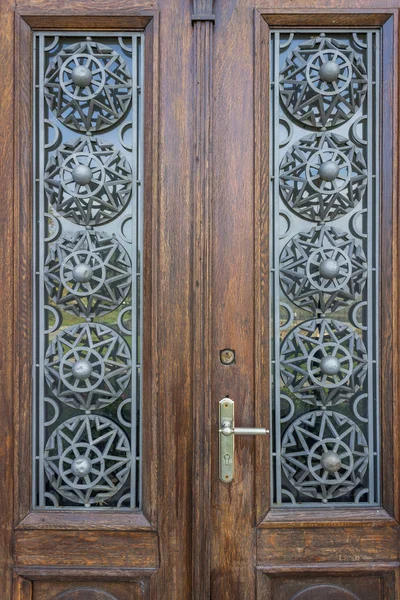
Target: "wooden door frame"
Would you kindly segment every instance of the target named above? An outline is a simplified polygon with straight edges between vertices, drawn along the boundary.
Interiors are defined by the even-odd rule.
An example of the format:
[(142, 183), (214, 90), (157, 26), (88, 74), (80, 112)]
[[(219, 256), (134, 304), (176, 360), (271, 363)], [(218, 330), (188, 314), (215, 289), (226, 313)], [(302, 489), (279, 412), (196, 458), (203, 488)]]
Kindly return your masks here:
[[(139, 581), (143, 596), (177, 598), (189, 597), (191, 586), (191, 521), (192, 449), (191, 372), (192, 368), (191, 269), (193, 221), (191, 198), (191, 153), (184, 159), (180, 158), (191, 144), (189, 82), (190, 60), (183, 69), (176, 57), (191, 55), (191, 9), (185, 2), (162, 7), (164, 30), (159, 27), (160, 8), (149, 0), (142, 0), (116, 5), (105, 0), (74, 0), (70, 2), (30, 0), (15, 6), (13, 0), (3, 0), (3, 35), (1, 72), (4, 84), (1, 100), (0, 128), (3, 134), (0, 172), (5, 182), (0, 212), (2, 227), (0, 250), (2, 254), (0, 302), (4, 307), (0, 315), (4, 343), (0, 351), (2, 384), (0, 394), (4, 440), (1, 446), (0, 491), (2, 500), (0, 548), (2, 552), (0, 575), (4, 597), (25, 600), (32, 597), (34, 581), (63, 581), (82, 578), (100, 582)], [(31, 257), (32, 253), (31, 164), (31, 32), (40, 29), (140, 30), (145, 32), (145, 237), (144, 260), (147, 277), (144, 284), (144, 326), (148, 341), (144, 345), (144, 363), (152, 367), (145, 369), (143, 410), (144, 448), (143, 514), (131, 514), (31, 511), (30, 484), (31, 457), (30, 430), (31, 364)], [(178, 102), (182, 107), (182, 125), (176, 127), (174, 108)], [(184, 33), (173, 40), (170, 33), (178, 19)], [(63, 541), (63, 552), (54, 552), (54, 545), (45, 543), (47, 538), (54, 543)], [(169, 77), (159, 75), (167, 60)], [(162, 118), (159, 111), (160, 95), (164, 101)], [(96, 544), (108, 550), (98, 555)], [(170, 147), (180, 148), (170, 157)]]
[[(236, 69), (230, 80), (220, 73), (215, 79), (214, 140), (214, 175), (215, 179), (212, 232), (213, 279), (212, 404), (212, 513), (211, 526), (223, 550), (214, 547), (212, 571), (212, 594), (221, 599), (242, 593), (242, 597), (273, 598), (271, 582), (280, 577), (303, 574), (307, 576), (330, 575), (340, 572), (355, 575), (371, 573), (380, 577), (385, 600), (394, 600), (400, 592), (398, 539), (400, 486), (398, 474), (400, 454), (395, 442), (399, 437), (399, 379), (396, 369), (399, 359), (399, 299), (396, 287), (400, 264), (398, 254), (398, 98), (398, 5), (389, 8), (389, 3), (370, 0), (360, 3), (355, 0), (338, 9), (334, 1), (281, 0), (268, 4), (253, 4), (251, 0), (240, 4), (244, 33), (240, 30), (239, 17), (234, 18), (231, 3), (224, 9), (218, 2), (216, 6), (216, 46), (231, 48), (232, 40), (238, 40), (232, 59)], [(382, 126), (384, 141), (382, 145), (381, 304), (381, 408), (383, 508), (335, 509), (334, 514), (324, 508), (313, 510), (271, 508), (268, 478), (262, 477), (270, 462), (269, 444), (261, 438), (238, 445), (237, 477), (246, 479), (252, 489), (225, 491), (217, 476), (217, 404), (226, 392), (236, 395), (240, 409), (240, 425), (269, 427), (269, 404), (264, 400), (270, 385), (268, 369), (262, 367), (269, 364), (269, 258), (268, 254), (269, 174), (269, 115), (268, 111), (269, 83), (269, 27), (292, 28), (303, 27), (382, 27), (383, 41)], [(254, 306), (242, 307), (249, 295), (238, 288), (237, 298), (231, 298), (232, 288), (228, 281), (236, 276), (228, 260), (237, 265), (238, 281), (243, 285), (246, 260), (240, 253), (240, 246), (249, 248), (249, 238), (238, 218), (230, 215), (229, 211), (251, 210), (248, 199), (237, 200), (235, 193), (241, 184), (248, 192), (250, 176), (244, 180), (239, 169), (253, 173), (254, 247), (254, 284), (248, 267), (248, 287), (254, 286)], [(230, 89), (249, 81), (253, 83), (252, 98), (249, 84), (247, 99), (255, 104), (252, 119), (241, 96), (236, 114), (245, 113), (244, 122), (235, 127), (235, 107), (230, 106)], [(238, 365), (227, 368), (218, 364), (218, 350), (226, 344), (237, 349)], [(226, 135), (217, 121), (224, 118), (220, 98), (225, 98), (230, 109)], [(247, 144), (247, 152), (234, 150), (233, 131), (239, 147), (247, 142), (245, 136), (253, 137), (254, 164)], [(223, 174), (224, 188), (217, 183), (218, 174), (228, 171), (232, 177), (236, 166), (238, 183), (232, 182)], [(240, 553), (239, 544), (254, 557), (254, 573)], [(241, 53), (247, 53), (248, 44), (253, 44), (254, 75), (250, 75), (250, 61), (248, 55), (241, 59)], [(254, 334), (253, 357), (248, 349), (240, 356), (242, 345), (248, 348), (252, 330)], [(358, 542), (363, 536), (370, 548), (360, 551)], [(231, 581), (242, 584), (246, 571), (250, 583), (235, 588)], [(230, 149), (229, 161), (221, 151), (223, 143)], [(247, 325), (245, 316), (254, 310), (254, 321)], [(220, 32), (222, 18), (226, 19), (227, 34)], [(327, 544), (323, 545), (323, 538), (332, 540), (331, 555)], [(248, 477), (247, 469), (254, 469), (255, 480)], [(249, 12), (253, 13), (253, 30), (249, 22)], [(277, 549), (287, 547), (287, 557)], [(243, 325), (230, 326), (234, 319)], [(248, 370), (254, 368), (252, 382)], [(248, 521), (253, 521), (254, 537)], [(225, 567), (226, 579), (220, 576)], [(242, 504), (247, 506), (248, 520)], [(242, 218), (249, 227), (249, 218)]]

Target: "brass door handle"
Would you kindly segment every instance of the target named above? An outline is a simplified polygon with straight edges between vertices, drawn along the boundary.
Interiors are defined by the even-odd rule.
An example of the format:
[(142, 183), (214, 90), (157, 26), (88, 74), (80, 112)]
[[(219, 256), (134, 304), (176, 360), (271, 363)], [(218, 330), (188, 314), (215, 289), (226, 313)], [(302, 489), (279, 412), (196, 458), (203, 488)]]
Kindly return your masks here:
[(265, 435), (270, 432), (264, 428), (259, 428), (237, 427), (231, 428), (230, 423), (226, 422), (222, 424), (221, 430), (219, 430), (221, 434), (225, 436), (236, 435)]
[(220, 478), (224, 483), (228, 483), (232, 481), (234, 476), (234, 435), (265, 435), (270, 432), (264, 428), (236, 427), (234, 423), (234, 401), (229, 398), (223, 398), (219, 404), (219, 465), (220, 463), (219, 474)]

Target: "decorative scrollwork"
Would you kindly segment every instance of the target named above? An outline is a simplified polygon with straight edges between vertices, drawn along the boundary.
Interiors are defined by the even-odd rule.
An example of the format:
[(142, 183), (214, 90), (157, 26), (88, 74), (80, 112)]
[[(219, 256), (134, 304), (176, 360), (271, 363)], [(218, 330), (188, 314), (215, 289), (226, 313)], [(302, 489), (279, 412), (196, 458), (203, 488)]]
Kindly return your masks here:
[(56, 305), (71, 313), (81, 317), (94, 317), (103, 315), (117, 308), (126, 297), (130, 289), (131, 283), (131, 263), (128, 255), (116, 238), (105, 233), (85, 231), (65, 234), (63, 238), (50, 246), (45, 264), (45, 283), (50, 297)]
[(301, 232), (293, 237), (283, 249), (280, 258), (280, 284), (286, 296), (299, 307), (310, 312), (332, 312), (347, 306), (358, 298), (362, 294), (367, 278), (367, 260), (362, 246), (348, 233), (331, 226), (323, 225)]
[(123, 486), (130, 472), (131, 455), (129, 443), (127, 436), (113, 421), (98, 415), (75, 416), (61, 424), (50, 436), (45, 447), (44, 457), (46, 474), (52, 486), (58, 493), (72, 502), (87, 505), (102, 503), (116, 494)]
[(363, 101), (367, 91), (367, 73), (362, 57), (351, 47), (347, 44), (321, 34), (321, 35), (295, 47), (286, 60), (282, 68), (280, 76), (280, 93), (282, 101), (292, 118), (298, 120), (303, 127), (322, 128), (336, 127), (354, 115)]
[(129, 108), (132, 95), (132, 80), (127, 66), (121, 55), (107, 45), (87, 39), (64, 48), (50, 63), (46, 71), (44, 86), (46, 100), (50, 108), (58, 119), (66, 126), (80, 132), (98, 131), (109, 128), (122, 118)]
[(282, 450), (281, 454), (283, 470), (290, 483), (303, 495), (310, 496), (323, 502), (346, 495), (358, 485), (362, 480), (367, 468), (369, 456), (367, 442), (360, 428), (354, 422), (344, 415), (330, 410), (320, 410), (304, 414), (291, 424), (285, 432), (282, 441)]
[(53, 395), (62, 402), (77, 409), (86, 410), (100, 409), (114, 402), (126, 388), (130, 380), (131, 374), (131, 357), (129, 348), (126, 342), (111, 328), (99, 323), (85, 323), (66, 328), (50, 343), (46, 353), (45, 362), (45, 375), (47, 383)]
[(353, 394), (362, 388), (367, 370), (367, 354), (365, 346), (360, 336), (349, 326), (342, 322), (331, 319), (316, 319), (301, 323), (290, 332), (283, 341), (281, 348), (281, 377), (288, 389), (304, 402), (314, 405), (323, 406), (335, 405), (346, 400)]
[(280, 167), (280, 189), (283, 198), (288, 207), (302, 218), (314, 221), (324, 221), (336, 219), (353, 209), (364, 197), (367, 185), (367, 171), (366, 164), (362, 150), (356, 148), (348, 139), (334, 133), (320, 133), (307, 135), (293, 145), (283, 158)]
[(132, 190), (132, 178), (131, 169), (127, 161), (120, 151), (116, 151), (112, 143), (96, 138), (79, 137), (62, 145), (55, 153), (50, 156), (45, 173), (45, 191), (49, 201), (53, 206), (57, 213), (75, 223), (88, 226), (104, 224), (118, 216), (129, 202)]

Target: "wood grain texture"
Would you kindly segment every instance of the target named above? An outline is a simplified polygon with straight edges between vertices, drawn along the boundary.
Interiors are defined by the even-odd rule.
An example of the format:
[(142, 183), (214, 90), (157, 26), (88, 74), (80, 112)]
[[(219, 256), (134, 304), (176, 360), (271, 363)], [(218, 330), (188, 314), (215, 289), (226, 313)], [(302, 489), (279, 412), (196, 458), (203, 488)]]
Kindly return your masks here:
[(158, 530), (160, 538), (160, 568), (152, 580), (151, 598), (178, 600), (191, 597), (192, 561), (192, 486), (193, 464), (192, 364), (193, 356), (192, 317), (192, 238), (193, 234), (191, 184), (193, 138), (192, 121), (192, 68), (191, 64), (192, 40), (191, 7), (187, 0), (169, 0), (160, 4), (160, 28), (159, 79), (160, 108), (158, 137), (159, 175), (156, 193), (157, 217), (155, 228), (157, 239), (157, 290), (156, 294), (157, 310), (157, 354), (158, 370), (156, 396), (158, 431)]
[[(212, 486), (213, 492), (211, 534), (211, 599), (225, 600), (254, 597), (255, 583), (254, 556), (254, 458), (255, 440), (247, 437), (235, 439), (235, 480), (228, 485), (218, 480), (218, 400), (227, 396), (235, 400), (236, 426), (264, 426), (255, 421), (254, 394), (254, 141), (253, 66), (254, 54), (253, 31), (253, 15), (254, 3), (250, 0), (227, 0), (215, 4), (215, 34), (213, 87), (214, 91), (213, 128), (214, 169), (212, 227), (212, 283), (213, 287), (212, 338), (212, 395), (213, 409), (211, 426), (212, 436)], [(219, 359), (220, 349), (230, 348), (236, 351), (236, 363), (229, 366), (222, 365)]]
[(385, 524), (390, 525), (396, 525), (395, 519), (387, 513), (386, 509), (370, 507), (354, 508), (350, 510), (346, 508), (325, 508), (309, 510), (300, 507), (295, 509), (289, 508), (283, 510), (276, 508), (271, 509), (258, 527), (269, 528), (314, 527), (343, 528), (346, 524), (357, 525), (363, 525), (366, 527)]
[(36, 582), (33, 585), (33, 600), (141, 600), (148, 598), (149, 586), (149, 582), (145, 579), (140, 579), (134, 582), (128, 583), (97, 582), (89, 579), (80, 578), (73, 582), (68, 583), (55, 580)]
[(139, 531), (154, 530), (147, 519), (142, 513), (134, 512), (119, 512), (105, 511), (88, 513), (76, 511), (59, 511), (61, 512), (37, 510), (28, 514), (17, 526), (16, 530), (73, 530), (77, 531), (88, 530), (110, 530), (112, 531), (123, 530), (127, 531), (132, 530)]
[(302, 575), (296, 578), (275, 578), (272, 582), (272, 598), (275, 600), (290, 600), (293, 598), (300, 600), (319, 600), (323, 598), (326, 600), (387, 600), (383, 595), (382, 582), (382, 578), (378, 576), (374, 577), (363, 576), (359, 577), (348, 577), (341, 575), (337, 575), (329, 579), (329, 584), (323, 577), (307, 576)]
[(14, 458), (13, 454), (14, 442), (13, 420), (14, 406), (13, 388), (15, 380), (15, 372), (13, 362), (13, 280), (12, 276), (14, 265), (13, 230), (14, 208), (14, 121), (13, 117), (14, 105), (13, 91), (15, 78), (14, 65), (14, 20), (12, 0), (0, 0), (1, 26), (0, 65), (0, 79), (2, 83), (0, 93), (0, 171), (1, 191), (0, 214), (0, 329), (2, 333), (2, 342), (0, 346), (0, 399), (1, 415), (0, 448), (0, 577), (2, 593), (6, 599), (11, 598), (12, 590), (12, 542), (13, 518), (13, 482)]
[(9, 597), (13, 600), (32, 600), (32, 582), (20, 576), (14, 572), (13, 575), (13, 583), (12, 596)]
[(39, 567), (24, 567), (14, 568), (15, 575), (27, 581), (39, 581), (43, 580), (64, 581), (72, 582), (78, 579), (83, 579), (87, 581), (130, 581), (148, 579), (156, 572), (156, 568), (98, 568), (94, 567), (90, 568), (58, 567)]
[[(212, 139), (212, 81), (213, 59), (213, 0), (194, 0), (192, 13), (193, 27), (193, 66), (194, 148), (192, 173), (193, 183), (193, 275), (192, 285), (193, 301), (192, 309), (194, 350), (193, 359), (193, 518), (192, 529), (197, 533), (193, 538), (193, 567), (192, 596), (193, 600), (205, 600), (210, 598), (210, 540), (211, 476), (211, 439), (210, 424), (211, 420), (210, 367), (211, 315), (211, 219), (213, 164)], [(202, 20), (197, 20), (197, 15), (201, 15)]]
[[(270, 29), (266, 21), (256, 10), (254, 16), (254, 42), (255, 48), (254, 71), (254, 144), (255, 148), (254, 169), (254, 218), (255, 292), (254, 300), (255, 336), (254, 344), (255, 362), (255, 404), (256, 422), (271, 430), (269, 403), (266, 399), (266, 390), (270, 390), (270, 369), (264, 366), (270, 364), (270, 320), (266, 317), (270, 311), (270, 258), (269, 254), (270, 234), (270, 180), (269, 165), (270, 161), (269, 146), (270, 102), (270, 74), (269, 41)], [(264, 476), (271, 470), (271, 457), (269, 445), (262, 439), (256, 439), (256, 515), (254, 515), (258, 524), (268, 512), (270, 505), (271, 493), (270, 478)]]
[[(251, 523), (261, 523), (257, 532), (256, 564), (271, 568), (302, 571), (319, 562), (327, 580), (334, 574), (325, 568), (332, 558), (337, 561), (332, 570), (338, 570), (345, 562), (353, 574), (359, 561), (370, 561), (365, 574), (374, 570), (372, 562), (383, 557), (394, 573), (391, 583), (380, 582), (391, 598), (398, 594), (398, 546), (399, 532), (394, 504), (399, 496), (396, 440), (398, 436), (396, 414), (398, 402), (396, 363), (398, 338), (393, 326), (398, 309), (397, 291), (392, 288), (398, 267), (392, 259), (396, 250), (397, 212), (395, 208), (397, 193), (392, 174), (397, 154), (397, 105), (396, 100), (397, 72), (394, 76), (397, 52), (397, 9), (376, 10), (377, 3), (346, 3), (346, 12), (329, 2), (309, 2), (306, 8), (303, 2), (270, 3), (266, 9), (256, 8), (253, 32), (245, 21), (252, 7), (245, 0), (216, 8), (215, 88), (216, 92), (214, 136), (216, 205), (213, 212), (213, 388), (219, 391), (243, 402), (239, 387), (245, 384), (247, 425), (263, 425), (268, 422), (269, 407), (265, 399), (268, 382), (269, 309), (268, 299), (269, 259), (268, 252), (269, 162), (268, 63), (269, 27), (326, 26), (383, 26), (383, 139), (389, 138), (382, 161), (385, 171), (382, 193), (383, 235), (382, 262), (384, 266), (381, 284), (382, 297), (390, 298), (381, 312), (383, 361), (382, 378), (383, 483), (385, 491), (384, 509), (294, 510), (269, 510), (269, 451), (259, 439), (253, 456), (254, 441), (246, 440), (237, 448), (235, 480), (226, 494), (215, 485), (213, 498), (212, 597), (225, 598), (276, 598), (269, 583), (254, 593), (252, 577), (244, 574), (247, 555), (252, 552)], [(216, 365), (217, 348), (236, 348), (237, 338), (246, 355), (229, 372)], [(252, 290), (253, 267), (247, 270), (247, 280), (241, 279), (252, 244), (249, 234), (254, 230), (254, 309), (247, 291)], [(254, 83), (254, 127), (243, 98), (252, 98), (246, 87), (249, 81)], [(255, 421), (252, 415), (253, 399), (251, 384), (245, 377), (255, 364)], [(255, 42), (254, 72), (246, 51)], [(255, 363), (247, 343), (254, 331)], [(255, 151), (254, 162), (247, 146), (253, 135)], [(247, 334), (236, 335), (244, 321), (249, 327)], [(258, 471), (254, 481), (247, 473), (255, 466)], [(253, 209), (248, 200), (254, 197), (254, 216), (248, 221)], [(217, 51), (224, 42), (225, 54)], [(249, 182), (254, 175), (254, 188)], [(230, 149), (223, 156), (223, 147)], [(256, 493), (252, 496), (253, 481)]]
[(45, 531), (17, 531), (14, 538), (15, 548), (15, 563), (17, 567), (32, 566), (89, 568), (87, 567), (130, 568), (153, 568), (159, 565), (157, 536), (155, 532), (90, 532), (79, 533), (71, 531), (52, 531), (50, 535)]
[(344, 562), (372, 562), (377, 560), (384, 561), (395, 561), (399, 560), (398, 539), (399, 532), (397, 526), (367, 528), (362, 526), (354, 526), (343, 528), (329, 529), (329, 534), (326, 528), (321, 528), (263, 529), (257, 530), (257, 564), (261, 566), (273, 564), (331, 562), (333, 558), (337, 563)]
[[(145, 22), (145, 113), (144, 250), (145, 272), (144, 297), (144, 438), (143, 457), (144, 467), (143, 490), (144, 513), (112, 515), (106, 512), (75, 512), (40, 511), (27, 514), (29, 507), (29, 486), (20, 486), (15, 539), (16, 566), (39, 578), (51, 576), (74, 580), (82, 576), (94, 576), (93, 569), (102, 566), (102, 577), (128, 580), (139, 573), (153, 574), (163, 559), (160, 571), (146, 589), (153, 598), (175, 599), (189, 597), (191, 586), (191, 474), (192, 454), (191, 371), (191, 257), (192, 221), (190, 195), (191, 153), (186, 151), (190, 144), (191, 74), (190, 70), (191, 28), (189, 7), (171, 0), (164, 4), (166, 30), (160, 38), (157, 11), (144, 9), (141, 16), (137, 5), (125, 6), (128, 18), (115, 17), (120, 12), (114, 3), (99, 3), (97, 17), (87, 18), (88, 4), (78, 6), (61, 2), (37, 3), (29, 9), (22, 8), (21, 28), (44, 26), (54, 30), (62, 25), (68, 28), (137, 29)], [(22, 268), (22, 283), (16, 284), (17, 296), (25, 315), (23, 328), (15, 327), (19, 335), (15, 353), (21, 348), (19, 388), (24, 415), (20, 433), (22, 453), (17, 445), (21, 476), (30, 470), (29, 425), (30, 388), (27, 373), (31, 363), (28, 318), (31, 291), (29, 282), (31, 201), (29, 191), (30, 161), (29, 126), (27, 122), (27, 130), (23, 132), (16, 157), (22, 177), (18, 202), (18, 220), (14, 239), (22, 237), (17, 262)], [(19, 96), (28, 88), (29, 62), (22, 64), (25, 43), (21, 34), (17, 43), (21, 57)], [(21, 126), (29, 111), (29, 102), (25, 96), (20, 112)], [(180, 26), (182, 33), (171, 47), (171, 30), (177, 33), (183, 12), (187, 16)], [(182, 43), (185, 49), (186, 71), (182, 78)], [(158, 109), (160, 99), (164, 110), (162, 118)], [(163, 457), (162, 465), (157, 464), (158, 455)], [(163, 62), (160, 78), (160, 55)]]
[(32, 386), (32, 300), (33, 270), (32, 259), (33, 255), (32, 240), (32, 183), (33, 179), (32, 166), (32, 40), (31, 28), (17, 15), (15, 21), (16, 56), (15, 67), (15, 95), (18, 100), (15, 104), (15, 183), (15, 221), (14, 238), (19, 241), (18, 248), (14, 258), (14, 272), (19, 275), (13, 279), (15, 304), (14, 331), (15, 346), (14, 363), (18, 375), (15, 379), (15, 402), (15, 474), (17, 475), (15, 483), (15, 522), (18, 523), (28, 512), (31, 504), (32, 474), (32, 438), (31, 433), (32, 425), (31, 410)]
[(25, 10), (24, 7), (18, 9), (18, 13), (33, 30), (71, 30), (88, 31), (98, 30), (119, 31), (140, 31), (146, 28), (156, 13), (147, 15), (141, 15), (129, 13), (123, 16), (90, 14), (86, 11), (78, 17), (78, 13), (64, 14), (59, 12), (41, 13), (30, 14), (30, 10)]
[[(109, 18), (111, 18), (116, 15), (133, 15), (136, 13), (142, 16), (152, 14), (158, 7), (158, 2), (153, 0), (134, 0), (128, 4), (125, 0), (116, 0), (111, 7), (109, 0), (24, 0), (26, 1), (16, 2), (16, 7), (20, 15), (40, 15), (44, 16), (49, 15), (70, 15), (74, 18), (83, 14), (89, 16), (104, 15)], [(79, 30), (80, 23), (75, 22), (74, 29)]]
[(398, 80), (397, 71), (394, 67), (398, 60), (398, 11), (385, 24), (382, 29), (382, 91), (381, 154), (382, 158), (381, 191), (381, 294), (380, 298), (381, 314), (380, 373), (382, 462), (382, 498), (385, 509), (399, 521), (400, 517), (399, 510), (400, 480), (399, 474), (400, 458), (398, 443), (400, 432), (398, 420), (400, 415), (398, 366), (400, 357), (398, 327), (396, 323), (399, 313), (399, 292), (397, 282), (399, 270), (398, 243), (398, 171), (394, 166), (398, 161)]

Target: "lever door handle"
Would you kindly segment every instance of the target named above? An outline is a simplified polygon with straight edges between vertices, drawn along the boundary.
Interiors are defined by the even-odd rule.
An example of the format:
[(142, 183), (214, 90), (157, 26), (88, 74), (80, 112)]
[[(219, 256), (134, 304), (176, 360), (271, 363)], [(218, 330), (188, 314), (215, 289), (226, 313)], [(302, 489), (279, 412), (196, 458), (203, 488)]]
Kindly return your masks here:
[(267, 429), (263, 428), (236, 427), (232, 428), (229, 422), (224, 422), (220, 430), (220, 433), (225, 436), (236, 435), (265, 435), (270, 432)]
[(230, 483), (234, 477), (234, 439), (235, 435), (265, 435), (270, 432), (264, 428), (236, 427), (234, 421), (234, 401), (229, 398), (223, 398), (219, 404), (219, 463), (220, 467), (219, 472), (220, 479), (225, 483)]

